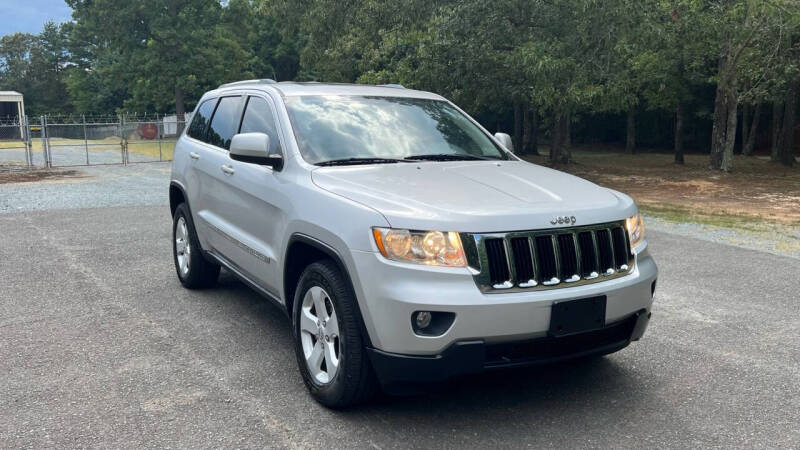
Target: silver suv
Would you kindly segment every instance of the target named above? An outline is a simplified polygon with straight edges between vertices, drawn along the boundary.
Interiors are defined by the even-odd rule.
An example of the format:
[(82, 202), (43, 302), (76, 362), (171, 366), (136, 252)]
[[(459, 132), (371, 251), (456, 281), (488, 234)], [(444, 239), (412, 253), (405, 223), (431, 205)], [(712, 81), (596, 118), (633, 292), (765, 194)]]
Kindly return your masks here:
[(181, 284), (190, 289), (213, 286), (222, 266), (279, 306), (292, 320), (297, 361), (305, 383), (316, 400), (330, 407), (342, 407), (363, 401), (380, 388), (393, 393), (462, 374), (616, 352), (642, 336), (649, 319), (658, 270), (648, 251), (642, 219), (632, 198), (567, 174), (522, 161), (513, 154), (508, 134), (491, 135), (458, 107), (436, 94), (406, 89), (398, 85), (373, 86), (252, 80), (224, 85), (203, 95), (186, 130), (176, 145), (169, 193), (173, 224), (174, 261)]

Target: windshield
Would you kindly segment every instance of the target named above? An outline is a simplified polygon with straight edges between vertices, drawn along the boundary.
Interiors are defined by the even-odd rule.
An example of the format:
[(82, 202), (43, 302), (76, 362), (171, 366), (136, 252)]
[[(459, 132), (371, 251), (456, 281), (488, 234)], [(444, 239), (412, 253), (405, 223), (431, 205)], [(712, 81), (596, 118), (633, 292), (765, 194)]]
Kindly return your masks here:
[(286, 104), (301, 154), (306, 161), (313, 164), (344, 160), (379, 158), (391, 161), (436, 155), (443, 160), (474, 159), (508, 159), (507, 155), (481, 130), (464, 115), (445, 101), (413, 98), (344, 96), (299, 96), (286, 98)]

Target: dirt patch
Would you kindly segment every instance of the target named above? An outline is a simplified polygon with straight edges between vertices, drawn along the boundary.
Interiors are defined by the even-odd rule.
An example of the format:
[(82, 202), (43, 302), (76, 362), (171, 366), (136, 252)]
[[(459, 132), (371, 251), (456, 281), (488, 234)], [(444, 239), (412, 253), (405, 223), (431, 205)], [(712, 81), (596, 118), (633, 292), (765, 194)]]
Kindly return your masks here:
[(0, 184), (14, 183), (33, 182), (52, 180), (58, 180), (72, 178), (82, 178), (86, 175), (76, 170), (42, 169), (10, 169), (0, 167)]
[[(602, 185), (631, 195), (644, 210), (669, 212), (709, 219), (731, 216), (747, 221), (759, 221), (800, 227), (800, 169), (786, 167), (770, 162), (766, 157), (734, 157), (733, 173), (712, 172), (708, 168), (708, 155), (686, 155), (685, 165), (674, 165), (672, 155), (649, 153), (633, 155), (580, 149), (574, 152), (574, 164), (555, 167)], [(550, 166), (546, 156), (526, 158), (532, 162)]]

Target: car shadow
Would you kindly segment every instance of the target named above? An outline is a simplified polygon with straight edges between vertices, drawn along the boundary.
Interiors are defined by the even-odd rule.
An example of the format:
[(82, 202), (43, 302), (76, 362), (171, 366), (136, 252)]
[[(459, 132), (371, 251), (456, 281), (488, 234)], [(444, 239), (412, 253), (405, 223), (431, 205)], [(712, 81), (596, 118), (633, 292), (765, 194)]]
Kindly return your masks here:
[[(475, 415), (503, 414), (511, 410), (526, 410), (526, 415), (560, 411), (561, 418), (568, 417), (582, 407), (623, 408), (629, 401), (618, 401), (637, 393), (637, 402), (646, 401), (646, 382), (634, 367), (619, 359), (617, 355), (587, 357), (559, 363), (531, 367), (499, 370), (459, 377), (440, 383), (429, 385), (411, 395), (383, 395), (368, 404), (347, 410), (332, 412), (342, 419), (362, 423), (367, 419), (373, 426), (382, 427), (383, 422), (368, 419), (373, 417), (414, 419), (424, 423), (424, 419), (439, 420), (445, 412), (452, 421), (475, 419)], [(290, 322), (280, 307), (257, 293), (229, 273), (223, 271), (217, 288), (228, 292), (250, 311), (258, 326), (277, 338), (268, 345), (292, 349)], [(296, 371), (294, 358), (288, 353), (285, 360), (287, 370)], [(269, 349), (272, 356), (278, 356), (273, 349)], [(564, 409), (564, 405), (572, 405), (572, 409)], [(389, 428), (396, 426), (386, 423)], [(313, 402), (309, 395), (307, 401)]]

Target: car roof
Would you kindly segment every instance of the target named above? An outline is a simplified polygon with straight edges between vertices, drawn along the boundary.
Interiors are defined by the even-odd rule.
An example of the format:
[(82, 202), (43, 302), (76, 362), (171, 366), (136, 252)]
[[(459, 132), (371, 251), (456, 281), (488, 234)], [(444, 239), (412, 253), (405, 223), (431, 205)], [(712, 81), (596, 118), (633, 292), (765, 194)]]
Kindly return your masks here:
[(433, 93), (404, 88), (400, 85), (375, 85), (340, 83), (300, 82), (289, 81), (283, 82), (275, 82), (271, 80), (247, 80), (223, 85), (208, 94), (221, 94), (228, 91), (245, 89), (250, 90), (261, 90), (266, 91), (273, 90), (285, 97), (296, 96), (327, 95), (352, 96), (375, 96), (421, 98), (441, 100), (445, 98)]

